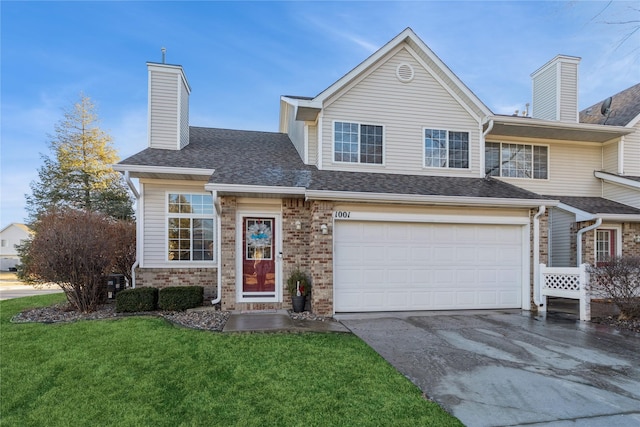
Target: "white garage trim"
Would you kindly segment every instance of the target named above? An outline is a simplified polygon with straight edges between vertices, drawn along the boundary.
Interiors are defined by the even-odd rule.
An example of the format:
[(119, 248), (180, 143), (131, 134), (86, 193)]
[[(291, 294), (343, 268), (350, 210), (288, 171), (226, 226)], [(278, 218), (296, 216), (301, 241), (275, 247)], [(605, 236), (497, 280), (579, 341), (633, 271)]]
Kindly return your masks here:
[[(334, 312), (341, 311), (346, 312), (345, 307), (350, 304), (341, 304), (339, 290), (344, 294), (344, 288), (336, 289), (337, 279), (338, 272), (337, 257), (341, 254), (337, 247), (340, 242), (339, 228), (349, 222), (363, 223), (369, 221), (381, 222), (381, 227), (398, 223), (418, 223), (439, 225), (452, 224), (451, 230), (455, 229), (455, 225), (495, 225), (495, 232), (507, 231), (520, 241), (517, 246), (511, 245), (509, 251), (520, 249), (520, 255), (516, 255), (520, 264), (516, 270), (512, 269), (509, 274), (519, 274), (520, 295), (512, 295), (511, 300), (515, 305), (507, 307), (502, 303), (498, 303), (493, 308), (520, 308), (528, 310), (530, 302), (530, 267), (529, 263), (530, 251), (530, 226), (528, 217), (508, 217), (472, 216), (460, 215), (456, 216), (446, 215), (394, 214), (384, 213), (335, 211), (334, 219)], [(463, 304), (458, 307), (444, 307), (424, 308), (422, 309), (491, 308), (490, 301), (485, 308), (481, 305), (474, 307)], [(382, 308), (375, 308), (380, 311), (402, 310), (401, 305), (395, 306), (391, 305), (389, 310)], [(493, 227), (481, 227), (469, 227), (469, 230), (478, 230), (491, 231)], [(468, 251), (474, 247), (461, 244), (461, 248)], [(451, 272), (462, 274), (457, 268), (451, 267)], [(368, 311), (363, 308), (353, 311)], [(447, 226), (443, 226), (441, 230), (447, 230)], [(338, 214), (344, 218), (338, 219)], [(379, 245), (381, 241), (374, 242)], [(392, 295), (386, 290), (387, 295)], [(498, 227), (504, 224), (504, 228)], [(517, 288), (512, 290), (518, 292)], [(508, 306), (512, 303), (505, 303)], [(348, 214), (348, 218), (343, 217)]]

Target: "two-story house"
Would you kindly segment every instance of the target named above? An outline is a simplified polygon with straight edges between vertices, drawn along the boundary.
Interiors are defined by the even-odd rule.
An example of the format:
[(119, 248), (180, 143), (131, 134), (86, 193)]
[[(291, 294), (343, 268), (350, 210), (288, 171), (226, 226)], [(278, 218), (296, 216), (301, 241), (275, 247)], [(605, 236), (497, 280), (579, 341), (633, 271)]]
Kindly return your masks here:
[(15, 271), (20, 262), (20, 260), (17, 248), (31, 237), (32, 231), (29, 227), (24, 224), (18, 223), (11, 223), (0, 230), (0, 270), (5, 271)]
[[(226, 310), (278, 309), (290, 307), (290, 298), (283, 285), (292, 269), (300, 268), (312, 277), (312, 311), (325, 315), (343, 312), (502, 308), (532, 309), (539, 302), (533, 283), (539, 263), (549, 263), (558, 251), (556, 264), (576, 262), (578, 250), (584, 263), (603, 255), (604, 230), (613, 230), (619, 245), (609, 253), (640, 252), (640, 210), (638, 113), (627, 123), (581, 123), (577, 105), (578, 58), (559, 56), (533, 74), (533, 117), (497, 116), (408, 28), (316, 97), (281, 96), (280, 133), (189, 127), (189, 86), (184, 70), (176, 65), (149, 63), (149, 147), (114, 166), (126, 175), (138, 199), (138, 248), (135, 268), (135, 286), (201, 285)], [(130, 177), (140, 179), (136, 189)]]

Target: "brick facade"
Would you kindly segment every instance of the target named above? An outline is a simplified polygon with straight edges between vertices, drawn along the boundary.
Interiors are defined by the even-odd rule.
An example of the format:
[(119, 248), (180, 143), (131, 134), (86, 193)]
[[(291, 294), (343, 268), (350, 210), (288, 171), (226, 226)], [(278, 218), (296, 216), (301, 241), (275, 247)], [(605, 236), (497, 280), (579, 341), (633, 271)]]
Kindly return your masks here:
[(151, 287), (162, 288), (176, 286), (202, 286), (204, 289), (204, 295), (205, 303), (215, 298), (217, 289), (217, 268), (136, 268), (136, 287), (153, 286)]
[(635, 241), (636, 236), (640, 236), (640, 223), (624, 223), (622, 226), (622, 252), (623, 256), (640, 257), (640, 242)]
[[(640, 243), (635, 243), (635, 236), (640, 235), (640, 223), (622, 223), (622, 256), (631, 256), (640, 257)], [(582, 234), (582, 263), (595, 264), (595, 240), (596, 234), (594, 230)], [(577, 252), (577, 231), (588, 226), (593, 225), (595, 221), (582, 222), (574, 223), (571, 230), (572, 234), (571, 247), (571, 264), (576, 266), (577, 260), (576, 256)], [(601, 227), (606, 229), (606, 224)]]
[[(539, 217), (539, 258), (538, 263), (542, 263), (548, 266), (549, 256), (549, 210), (547, 209), (544, 214)], [(535, 278), (534, 276), (538, 270), (538, 266), (534, 264), (534, 247), (535, 243), (534, 238), (534, 216), (538, 213), (538, 209), (531, 209), (530, 212), (530, 285), (529, 289), (530, 301), (530, 309), (537, 312), (538, 308), (534, 300), (534, 290)]]
[[(333, 212), (334, 202), (322, 201), (313, 201), (311, 207), (310, 263), (310, 267), (313, 285), (312, 290), (312, 309), (315, 313), (326, 316), (333, 316)], [(321, 228), (323, 224), (328, 227), (327, 234), (322, 234)]]

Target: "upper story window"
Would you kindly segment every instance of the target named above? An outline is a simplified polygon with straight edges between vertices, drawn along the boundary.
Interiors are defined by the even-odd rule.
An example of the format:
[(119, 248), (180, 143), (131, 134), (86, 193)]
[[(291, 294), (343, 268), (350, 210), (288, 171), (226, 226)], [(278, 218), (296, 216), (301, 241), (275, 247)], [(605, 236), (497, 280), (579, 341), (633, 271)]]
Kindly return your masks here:
[(485, 145), (485, 173), (490, 176), (496, 176), (522, 178), (543, 179), (548, 179), (548, 147), (528, 144), (516, 144), (487, 142)]
[(383, 164), (383, 126), (344, 122), (334, 122), (334, 161), (339, 162), (377, 164)]
[(453, 168), (469, 168), (469, 133), (435, 129), (424, 129), (424, 167)]
[(212, 261), (214, 257), (214, 243), (213, 238), (214, 222), (213, 197), (209, 194), (169, 193), (168, 198), (168, 235), (168, 261)]

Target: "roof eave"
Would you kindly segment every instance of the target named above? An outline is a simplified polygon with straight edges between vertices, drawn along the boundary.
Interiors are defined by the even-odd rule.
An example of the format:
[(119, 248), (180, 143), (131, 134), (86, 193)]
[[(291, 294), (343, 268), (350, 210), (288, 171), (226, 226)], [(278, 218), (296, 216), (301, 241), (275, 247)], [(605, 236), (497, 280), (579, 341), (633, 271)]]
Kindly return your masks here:
[(259, 194), (266, 194), (274, 196), (280, 195), (283, 196), (304, 196), (305, 192), (305, 187), (264, 186), (238, 184), (227, 184), (209, 183), (204, 186), (207, 191), (215, 191), (220, 195), (236, 195)]
[[(495, 116), (490, 116), (485, 123), (488, 127), (491, 122), (491, 129), (486, 137), (504, 137), (522, 137), (580, 141), (581, 142), (590, 142), (603, 143), (633, 133), (635, 129), (626, 127), (579, 123), (574, 123), (544, 120), (525, 117)], [(562, 135), (562, 137), (553, 136), (554, 134)]]
[(182, 177), (179, 179), (192, 179), (201, 180), (210, 177), (215, 171), (215, 169), (187, 168), (179, 167), (152, 166), (145, 165), (116, 164), (112, 166), (115, 171), (122, 172), (128, 172), (132, 178), (143, 178), (147, 177), (164, 178), (171, 178)]
[(373, 193), (321, 190), (307, 190), (305, 196), (307, 200), (329, 200), (342, 202), (357, 201), (364, 202), (387, 203), (421, 204), (458, 206), (517, 207), (538, 207), (543, 205), (550, 207), (556, 206), (559, 202), (558, 200), (544, 199), (495, 198), (487, 197), (472, 197), (406, 194)]
[(600, 171), (595, 171), (594, 174), (596, 178), (602, 179), (608, 182), (622, 185), (637, 189), (640, 189), (640, 181), (631, 180), (622, 176)]

